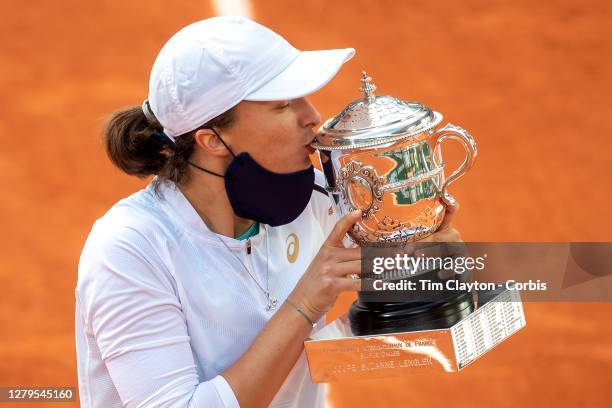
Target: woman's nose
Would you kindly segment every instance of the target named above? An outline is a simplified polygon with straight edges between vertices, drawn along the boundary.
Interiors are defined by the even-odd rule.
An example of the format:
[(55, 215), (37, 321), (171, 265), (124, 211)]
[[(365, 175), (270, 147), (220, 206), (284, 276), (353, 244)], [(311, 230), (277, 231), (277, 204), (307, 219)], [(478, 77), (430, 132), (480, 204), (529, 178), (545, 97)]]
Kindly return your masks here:
[(313, 127), (317, 125), (321, 121), (321, 117), (319, 113), (309, 101), (304, 97), (297, 99), (298, 104), (300, 108), (300, 125), (303, 127)]

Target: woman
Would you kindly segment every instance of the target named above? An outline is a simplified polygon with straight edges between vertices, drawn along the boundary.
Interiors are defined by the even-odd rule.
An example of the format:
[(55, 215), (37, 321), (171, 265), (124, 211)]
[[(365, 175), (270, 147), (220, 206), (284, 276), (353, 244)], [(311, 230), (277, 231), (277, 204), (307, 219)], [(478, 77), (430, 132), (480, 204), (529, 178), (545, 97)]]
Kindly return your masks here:
[[(324, 406), (323, 388), (310, 382), (303, 352), (303, 341), (334, 304), (339, 292), (359, 290), (359, 280), (346, 276), (361, 273), (359, 248), (345, 248), (341, 241), (360, 215), (357, 211), (336, 222), (321, 185), (320, 173), (315, 173), (309, 159), (314, 129), (321, 117), (305, 97), (325, 85), (354, 53), (352, 49), (300, 52), (275, 33), (247, 19), (236, 17), (217, 17), (191, 24), (174, 35), (161, 50), (151, 72), (148, 98), (143, 105), (115, 113), (105, 131), (108, 154), (114, 164), (127, 173), (141, 177), (156, 175), (148, 187), (119, 202), (95, 224), (82, 251), (76, 295), (76, 331), (81, 407), (195, 407)], [(446, 226), (430, 239), (455, 240), (459, 238), (446, 219)]]

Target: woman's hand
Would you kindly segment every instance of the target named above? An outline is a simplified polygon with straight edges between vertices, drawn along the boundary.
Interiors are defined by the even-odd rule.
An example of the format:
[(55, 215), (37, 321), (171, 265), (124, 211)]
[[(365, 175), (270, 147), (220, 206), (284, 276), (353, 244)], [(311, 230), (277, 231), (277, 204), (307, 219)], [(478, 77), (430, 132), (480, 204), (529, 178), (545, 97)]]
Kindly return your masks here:
[[(347, 276), (361, 273), (361, 251), (360, 247), (352, 248), (345, 248), (341, 242), (348, 231), (361, 218), (361, 211), (357, 210), (345, 216), (337, 223), (289, 297), (291, 301), (301, 306), (309, 315), (314, 322), (332, 308), (339, 294), (344, 291), (357, 291), (361, 289), (361, 281)], [(459, 208), (458, 204), (453, 206), (447, 206), (444, 220), (437, 231), (419, 242), (462, 242), (459, 232), (450, 225)]]
[[(450, 225), (459, 208), (459, 204), (457, 203), (453, 205), (446, 206), (446, 213), (442, 223), (436, 232), (417, 242), (430, 242), (434, 243), (463, 242), (459, 232)], [(448, 279), (455, 276), (454, 271), (442, 269), (438, 273), (438, 279)], [(427, 248), (419, 248), (419, 255), (423, 256), (427, 256), (428, 250)], [(445, 246), (444, 248), (446, 251), (459, 249), (454, 245), (449, 248)], [(454, 254), (449, 251), (446, 255), (462, 255), (465, 253)], [(439, 257), (439, 248), (435, 248), (434, 244), (435, 252)], [(463, 246), (460, 250), (464, 251)]]
[(349, 230), (361, 217), (362, 213), (359, 209), (348, 214), (339, 220), (289, 297), (291, 301), (301, 306), (313, 321), (317, 321), (320, 317), (331, 309), (340, 293), (344, 291), (356, 291), (361, 289), (361, 281), (346, 276), (361, 273), (361, 251), (360, 247), (350, 248), (345, 248), (342, 242), (345, 235)]
[(456, 229), (451, 226), (452, 221), (459, 209), (459, 204), (457, 203), (451, 206), (446, 205), (446, 211), (445, 216), (442, 223), (437, 231), (423, 239), (417, 242), (462, 242), (460, 234)]

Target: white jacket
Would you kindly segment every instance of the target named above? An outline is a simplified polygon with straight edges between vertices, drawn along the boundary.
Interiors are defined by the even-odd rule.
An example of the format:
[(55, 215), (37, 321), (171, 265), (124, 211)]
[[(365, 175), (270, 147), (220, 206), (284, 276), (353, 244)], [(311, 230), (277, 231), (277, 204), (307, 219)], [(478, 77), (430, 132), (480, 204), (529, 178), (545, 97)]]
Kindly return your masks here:
[[(174, 183), (164, 182), (156, 196), (151, 185), (119, 202), (94, 224), (81, 255), (76, 291), (76, 335), (80, 399), (82, 408), (147, 407), (239, 407), (235, 395), (221, 373), (244, 353), (275, 311), (266, 312), (267, 298), (238, 261), (207, 227)], [(318, 189), (314, 191), (306, 209), (293, 223), (278, 227), (265, 226), (247, 242), (220, 236), (265, 288), (267, 256), (270, 293), (282, 303), (294, 287), (336, 222), (336, 216), (330, 212), (330, 199)], [(272, 402), (270, 407), (324, 407), (324, 387), (311, 383), (303, 353)], [(317, 171), (317, 184), (323, 185), (322, 174)], [(250, 243), (251, 253), (246, 252)]]

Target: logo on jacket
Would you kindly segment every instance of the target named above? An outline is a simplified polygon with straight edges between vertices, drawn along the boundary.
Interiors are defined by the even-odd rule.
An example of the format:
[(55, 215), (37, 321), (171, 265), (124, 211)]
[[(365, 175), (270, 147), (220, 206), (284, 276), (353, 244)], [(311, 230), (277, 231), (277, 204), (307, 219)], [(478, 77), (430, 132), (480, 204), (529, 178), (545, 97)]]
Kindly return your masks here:
[(292, 233), (287, 237), (286, 242), (287, 245), (286, 250), (287, 259), (290, 263), (294, 263), (297, 259), (299, 255), (299, 241), (298, 236), (294, 233)]

